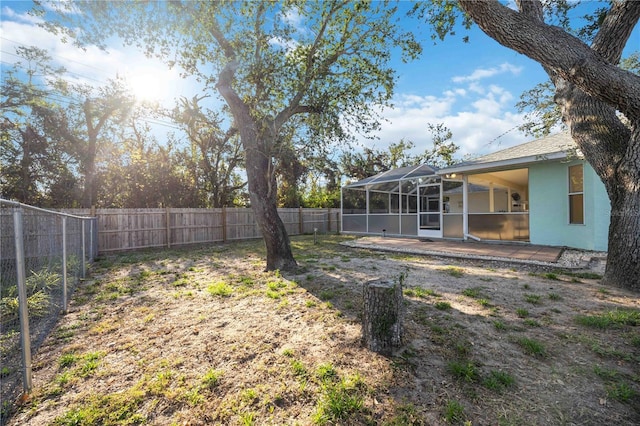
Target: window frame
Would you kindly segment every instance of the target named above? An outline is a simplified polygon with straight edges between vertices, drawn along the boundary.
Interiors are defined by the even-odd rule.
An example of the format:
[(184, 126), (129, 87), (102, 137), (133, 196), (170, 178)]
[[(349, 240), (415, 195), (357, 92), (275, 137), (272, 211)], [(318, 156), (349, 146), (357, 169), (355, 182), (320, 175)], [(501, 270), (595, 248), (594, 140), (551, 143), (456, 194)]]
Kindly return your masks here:
[[(584, 194), (585, 190), (584, 185), (584, 164), (581, 163), (568, 166), (567, 171), (567, 182), (568, 186), (567, 190), (568, 214), (568, 225), (585, 225), (585, 198)], [(574, 221), (572, 208), (573, 204), (572, 200), (580, 195), (582, 204), (582, 213), (581, 222)], [(577, 188), (572, 188), (572, 183), (571, 179), (572, 175), (572, 169), (574, 169), (579, 167), (582, 172), (582, 179), (581, 186), (580, 190), (574, 190)]]

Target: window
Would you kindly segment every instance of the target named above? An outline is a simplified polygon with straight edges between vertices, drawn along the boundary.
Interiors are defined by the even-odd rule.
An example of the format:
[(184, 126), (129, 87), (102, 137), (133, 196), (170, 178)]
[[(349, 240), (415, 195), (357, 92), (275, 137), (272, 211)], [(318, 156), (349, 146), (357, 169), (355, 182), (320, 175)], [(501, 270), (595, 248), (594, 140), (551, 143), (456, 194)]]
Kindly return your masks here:
[(583, 167), (581, 163), (580, 165), (569, 166), (569, 224), (584, 224), (584, 190)]

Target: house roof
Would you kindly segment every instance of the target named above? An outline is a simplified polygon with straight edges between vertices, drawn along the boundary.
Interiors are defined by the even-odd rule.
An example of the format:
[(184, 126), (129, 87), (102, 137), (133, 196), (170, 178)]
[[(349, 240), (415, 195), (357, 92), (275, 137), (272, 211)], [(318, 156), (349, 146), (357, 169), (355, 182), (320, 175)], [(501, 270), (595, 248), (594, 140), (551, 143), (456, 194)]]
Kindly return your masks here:
[(577, 150), (577, 146), (568, 131), (566, 131), (508, 148), (471, 160), (467, 161), (439, 170), (437, 173), (441, 175), (445, 174), (484, 170), (489, 169), (508, 168), (545, 160), (562, 159), (567, 157), (568, 152)]
[(423, 164), (416, 166), (403, 167), (386, 171), (350, 184), (345, 187), (350, 188), (368, 185), (378, 184), (388, 182), (396, 182), (400, 180), (410, 179), (425, 176), (435, 175), (438, 170), (436, 167), (425, 164)]

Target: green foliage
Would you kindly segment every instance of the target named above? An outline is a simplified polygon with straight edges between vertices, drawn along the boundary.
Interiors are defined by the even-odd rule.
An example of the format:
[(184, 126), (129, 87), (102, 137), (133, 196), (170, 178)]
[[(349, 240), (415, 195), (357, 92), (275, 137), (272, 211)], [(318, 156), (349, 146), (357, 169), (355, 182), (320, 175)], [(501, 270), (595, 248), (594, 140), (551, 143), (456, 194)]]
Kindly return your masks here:
[(224, 297), (230, 297), (233, 293), (233, 289), (230, 285), (223, 281), (216, 281), (216, 282), (209, 284), (207, 288), (207, 292), (213, 296)]
[(590, 327), (604, 329), (626, 325), (635, 326), (640, 325), (640, 310), (629, 310), (618, 309), (614, 310), (611, 310), (598, 315), (578, 315), (574, 318), (576, 322), (581, 325)]
[(515, 383), (515, 380), (508, 372), (492, 370), (489, 375), (489, 376), (483, 379), (483, 385), (487, 388), (496, 391), (501, 392)]
[(626, 383), (624, 382), (619, 382), (607, 386), (607, 396), (620, 402), (624, 403), (628, 402), (637, 396), (638, 392)]
[(440, 301), (435, 303), (434, 307), (439, 310), (450, 310), (452, 307), (450, 303), (445, 301)]
[(495, 329), (500, 331), (504, 331), (508, 328), (507, 327), (503, 322), (499, 320), (494, 320), (493, 323)]
[(554, 301), (558, 301), (563, 300), (562, 296), (556, 293), (549, 293), (548, 296), (549, 299)]
[(534, 339), (526, 337), (519, 337), (516, 341), (526, 354), (537, 357), (542, 358), (547, 357), (546, 349), (542, 343)]
[(366, 411), (364, 404), (364, 396), (367, 390), (367, 386), (358, 375), (343, 378), (337, 382), (325, 382), (322, 390), (322, 394), (316, 406), (316, 410), (313, 416), (314, 423), (322, 425), (329, 424), (341, 424), (346, 422), (357, 415)]
[(464, 269), (459, 267), (453, 266), (449, 266), (443, 269), (443, 271), (449, 275), (458, 278), (462, 277), (464, 274)]
[(84, 426), (97, 425), (114, 426), (137, 425), (145, 423), (146, 420), (144, 415), (138, 412), (144, 399), (144, 392), (136, 387), (134, 387), (124, 392), (116, 393), (105, 395), (90, 395), (79, 405), (73, 406), (64, 413), (53, 420), (52, 425), (57, 426)]
[(476, 366), (473, 362), (465, 360), (461, 361), (454, 360), (449, 362), (447, 365), (448, 370), (455, 378), (469, 382), (476, 382), (479, 378), (479, 373)]
[(471, 288), (463, 289), (462, 294), (465, 296), (473, 298), (477, 298), (480, 296), (482, 289), (481, 287), (475, 287)]
[(529, 294), (525, 294), (525, 301), (532, 304), (540, 304), (541, 302), (541, 296), (539, 295)]
[(422, 287), (411, 287), (403, 289), (403, 293), (405, 296), (422, 298), (433, 297), (442, 297), (438, 293), (431, 289), (426, 289)]
[(458, 401), (454, 400), (449, 400), (444, 408), (444, 418), (446, 422), (452, 424), (456, 424), (460, 423), (464, 421), (466, 417), (464, 413), (464, 407)]
[(219, 370), (213, 369), (209, 369), (202, 378), (201, 381), (203, 386), (208, 389), (212, 389), (218, 386), (220, 383), (223, 372)]
[(390, 420), (385, 422), (382, 426), (422, 426), (426, 425), (424, 418), (420, 415), (416, 406), (410, 403), (407, 403), (396, 406), (395, 411), (395, 416)]
[(75, 364), (79, 359), (79, 358), (76, 354), (72, 353), (66, 353), (68, 354), (63, 354), (60, 358), (58, 362), (59, 367), (62, 368), (67, 368)]

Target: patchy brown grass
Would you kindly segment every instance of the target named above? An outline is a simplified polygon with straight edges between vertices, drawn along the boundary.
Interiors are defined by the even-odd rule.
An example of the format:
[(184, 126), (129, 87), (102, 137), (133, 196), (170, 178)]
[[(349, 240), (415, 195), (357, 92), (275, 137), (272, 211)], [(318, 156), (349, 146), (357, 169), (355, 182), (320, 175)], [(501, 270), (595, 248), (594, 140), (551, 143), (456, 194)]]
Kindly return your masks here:
[[(507, 265), (359, 251), (337, 244), (351, 237), (323, 236), (317, 245), (308, 236), (291, 239), (301, 269), (296, 274), (263, 273), (263, 244), (257, 241), (181, 250), (146, 252), (104, 257), (94, 265), (90, 279), (75, 294), (70, 308), (35, 357), (34, 391), (8, 424), (14, 425), (239, 424), (346, 424), (433, 425), (446, 424), (537, 425), (541, 424), (620, 425), (640, 424), (640, 333), (637, 323), (640, 307), (637, 295), (618, 289), (601, 287), (595, 279), (578, 278), (555, 271), (551, 280), (545, 271)], [(389, 359), (370, 352), (360, 346), (361, 283), (374, 278), (396, 278), (406, 271), (406, 343)]]

